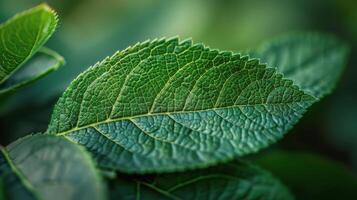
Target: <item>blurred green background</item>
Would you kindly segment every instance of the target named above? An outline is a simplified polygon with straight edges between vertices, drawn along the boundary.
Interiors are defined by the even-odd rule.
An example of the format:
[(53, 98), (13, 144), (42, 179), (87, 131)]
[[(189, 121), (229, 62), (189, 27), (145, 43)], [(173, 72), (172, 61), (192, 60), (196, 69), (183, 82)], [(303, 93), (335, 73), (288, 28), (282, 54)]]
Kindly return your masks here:
[[(316, 105), (312, 107), (295, 129), (271, 149), (283, 149), (293, 151), (309, 151), (340, 162), (346, 167), (357, 172), (357, 70), (355, 66), (357, 62), (357, 0), (194, 0), (182, 0), (178, 1), (160, 0), (54, 0), (46, 2), (58, 12), (60, 21), (58, 29), (47, 45), (65, 57), (67, 64), (58, 71), (13, 95), (0, 100), (0, 144), (5, 145), (24, 135), (34, 132), (40, 132), (46, 130), (52, 108), (57, 99), (69, 83), (81, 72), (90, 66), (117, 51), (144, 40), (156, 38), (178, 36), (182, 39), (189, 37), (196, 42), (202, 42), (213, 48), (232, 50), (237, 52), (256, 47), (264, 40), (294, 31), (320, 31), (334, 34), (350, 45), (351, 51), (347, 67), (335, 92)], [(36, 5), (44, 1), (32, 0), (0, 0), (0, 21), (2, 22), (16, 13)]]

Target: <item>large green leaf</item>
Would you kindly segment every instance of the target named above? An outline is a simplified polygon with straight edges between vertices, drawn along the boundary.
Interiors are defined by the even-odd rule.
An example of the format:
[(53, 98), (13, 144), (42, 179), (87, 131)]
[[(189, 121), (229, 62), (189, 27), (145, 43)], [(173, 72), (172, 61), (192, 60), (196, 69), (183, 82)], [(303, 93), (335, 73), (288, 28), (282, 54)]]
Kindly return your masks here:
[(256, 50), (251, 53), (252, 56), (260, 58), (262, 62), (267, 62), (269, 66), (277, 67), (278, 71), (282, 73), (284, 77), (290, 79), (304, 91), (318, 98), (320, 98), (331, 92), (334, 88), (343, 70), (347, 60), (348, 50), (347, 46), (341, 41), (330, 35), (318, 33), (296, 33), (280, 37), (264, 43)]
[[(31, 58), (43, 45), (53, 33), (57, 24), (57, 17), (54, 11), (45, 4), (43, 4), (28, 10), (15, 16), (11, 19), (0, 25), (0, 84), (2, 84), (6, 81), (18, 70), (23, 66), (25, 62)], [(51, 55), (55, 59), (59, 57)], [(37, 77), (42, 75), (40, 74), (35, 76)], [(33, 78), (32, 74), (29, 78)], [(5, 86), (1, 86), (3, 90)], [(26, 83), (19, 83), (23, 85)]]
[(194, 199), (213, 199), (215, 200), (222, 199), (232, 200), (237, 199), (253, 200), (257, 199), (266, 200), (288, 200), (293, 198), (287, 189), (277, 180), (267, 172), (247, 163), (239, 161), (234, 162), (202, 170), (191, 171), (183, 173), (165, 174), (142, 177), (119, 176), (117, 180), (112, 184), (110, 193), (113, 200), (116, 199), (128, 200), (135, 199)]
[(301, 91), (289, 80), (284, 79), (273, 69), (261, 64), (256, 60), (250, 60), (237, 54), (209, 49), (200, 44), (192, 45), (190, 40), (179, 42), (177, 38), (169, 40), (158, 40), (141, 43), (122, 51), (90, 68), (73, 81), (58, 102), (54, 110), (48, 131), (50, 133), (64, 136), (73, 141), (87, 147), (98, 161), (101, 167), (121, 170), (127, 172), (154, 172), (173, 171), (206, 166), (232, 159), (233, 157), (254, 152), (276, 141), (296, 123), (306, 108), (312, 104), (315, 99)]
[(357, 176), (349, 171), (346, 167), (339, 163), (335, 162), (314, 154), (298, 152), (293, 152), (275, 151), (261, 156), (256, 162), (265, 169), (270, 171), (285, 183), (292, 191), (296, 195), (297, 199), (311, 200), (320, 199), (328, 200), (345, 199), (357, 199)]
[(6, 149), (2, 149), (0, 157), (0, 178), (4, 181), (6, 198), (13, 199), (66, 199), (70, 200), (81, 199), (103, 199), (105, 195), (101, 179), (97, 173), (95, 167), (87, 153), (80, 147), (63, 138), (59, 137), (44, 135), (36, 135), (32, 136), (28, 136), (13, 143)]
[(37, 80), (58, 69), (64, 63), (64, 59), (59, 55), (55, 52), (51, 50), (46, 48), (42, 48), (27, 62), (17, 71), (4, 82), (0, 86), (0, 95), (6, 94), (16, 90)]

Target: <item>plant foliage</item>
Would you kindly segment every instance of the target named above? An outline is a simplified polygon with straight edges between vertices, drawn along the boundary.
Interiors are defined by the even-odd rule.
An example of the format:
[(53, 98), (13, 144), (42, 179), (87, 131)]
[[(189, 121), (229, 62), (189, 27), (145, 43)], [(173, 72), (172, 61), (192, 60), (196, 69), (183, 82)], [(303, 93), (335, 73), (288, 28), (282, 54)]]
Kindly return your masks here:
[[(276, 142), (294, 126), (310, 106), (332, 91), (336, 84), (347, 58), (348, 49), (344, 43), (329, 35), (314, 33), (301, 33), (275, 39), (250, 52), (250, 56), (231, 52), (211, 49), (201, 44), (195, 44), (190, 40), (169, 39), (149, 40), (120, 51), (89, 68), (77, 77), (68, 87), (56, 104), (46, 133), (28, 136), (0, 149), (0, 198), (13, 199), (104, 199), (108, 197), (115, 199), (294, 199), (289, 189), (268, 172), (244, 161), (239, 157), (254, 153)], [(46, 75), (63, 64), (63, 58), (51, 50), (42, 47), (54, 31), (57, 23), (56, 14), (47, 5), (41, 5), (16, 16), (0, 26), (0, 95), (13, 91)], [(257, 162), (270, 169), (285, 181), (295, 190), (295, 185), (291, 186), (283, 171), (263, 159)], [(305, 176), (310, 167), (294, 160), (295, 155), (278, 159), (302, 167), (301, 176)], [(106, 188), (98, 171), (108, 179), (110, 195), (106, 194)], [(310, 162), (313, 166), (330, 167), (325, 164)]]
[[(64, 64), (64, 59), (56, 53), (47, 49), (40, 50), (41, 48), (54, 32), (57, 24), (57, 16), (54, 11), (45, 4), (41, 5), (26, 11), (15, 16), (11, 19), (0, 25), (0, 95), (13, 91), (38, 79), (55, 70), (59, 67)], [(35, 55), (37, 56), (29, 63), (25, 63)], [(40, 49), (39, 55), (36, 54)]]

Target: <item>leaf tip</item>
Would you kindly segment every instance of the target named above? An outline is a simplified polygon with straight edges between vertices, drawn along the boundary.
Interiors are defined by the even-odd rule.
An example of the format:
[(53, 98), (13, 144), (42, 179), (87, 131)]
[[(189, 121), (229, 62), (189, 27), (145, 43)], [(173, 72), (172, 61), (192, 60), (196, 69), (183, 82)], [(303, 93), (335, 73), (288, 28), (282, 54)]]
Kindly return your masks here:
[(49, 12), (54, 12), (54, 10), (46, 3), (42, 3), (40, 4), (36, 7), (34, 8), (37, 9), (35, 8), (39, 9)]

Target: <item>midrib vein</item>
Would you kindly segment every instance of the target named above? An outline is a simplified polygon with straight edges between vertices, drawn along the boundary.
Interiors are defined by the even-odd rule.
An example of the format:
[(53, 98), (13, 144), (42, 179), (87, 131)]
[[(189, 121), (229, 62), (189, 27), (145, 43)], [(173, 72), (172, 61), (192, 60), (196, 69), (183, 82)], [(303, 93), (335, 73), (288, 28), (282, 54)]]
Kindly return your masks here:
[[(223, 107), (215, 108), (204, 109), (192, 111), (179, 111), (167, 112), (151, 113), (137, 114), (139, 115), (121, 117), (117, 118), (109, 118), (103, 121), (88, 124), (83, 126), (77, 127), (65, 131), (54, 133), (57, 135), (61, 136), (66, 135), (73, 132), (78, 131), (96, 126), (103, 124), (109, 123), (126, 120), (135, 120), (135, 118), (145, 117), (154, 116), (164, 115), (185, 114), (201, 112), (210, 111), (215, 111), (223, 109), (234, 108), (242, 108), (252, 106), (257, 106), (261, 105), (265, 106), (278, 105), (285, 105), (303, 103), (312, 103), (315, 101), (311, 100), (306, 100), (304, 101), (289, 102), (273, 103), (270, 104), (266, 103), (257, 104), (243, 105), (236, 105)], [(51, 133), (48, 129), (47, 132)]]

